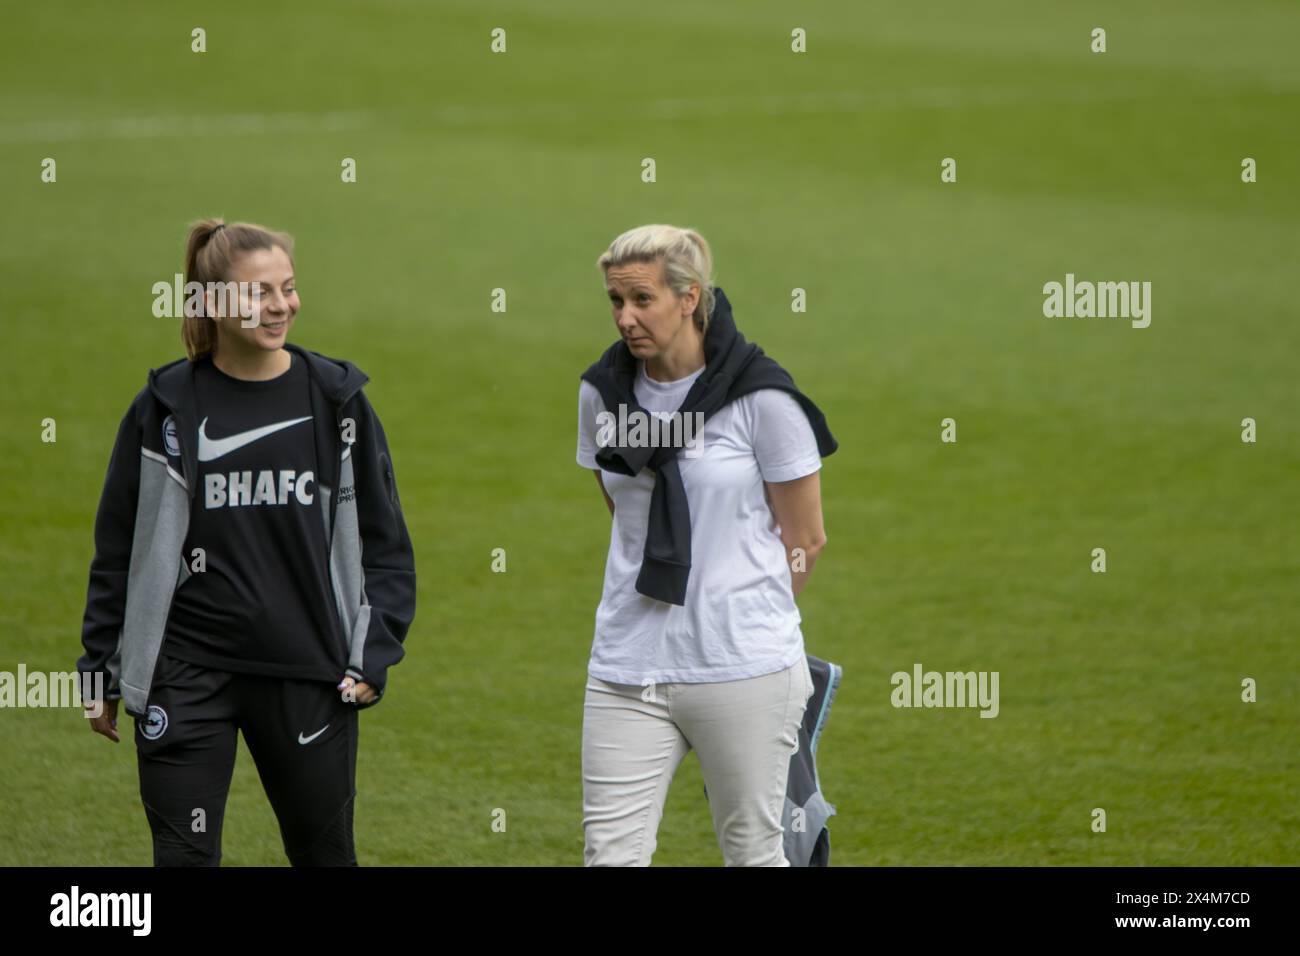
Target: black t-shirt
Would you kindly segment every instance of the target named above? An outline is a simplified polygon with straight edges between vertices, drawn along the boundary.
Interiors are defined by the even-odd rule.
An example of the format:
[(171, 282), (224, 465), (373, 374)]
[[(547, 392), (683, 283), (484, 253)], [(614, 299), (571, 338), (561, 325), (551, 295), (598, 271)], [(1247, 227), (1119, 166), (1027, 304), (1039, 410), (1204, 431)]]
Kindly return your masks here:
[(162, 651), (172, 657), (221, 670), (278, 677), (339, 681), (347, 663), (346, 644), (340, 632), (327, 564), (327, 544), (315, 477), (317, 468), (308, 371), (300, 357), (292, 356), (291, 370), (269, 381), (246, 381), (227, 376), (208, 359), (196, 364), (198, 481), (182, 558), (193, 567), (195, 547), (205, 550), (206, 570), (189, 575), (176, 591)]

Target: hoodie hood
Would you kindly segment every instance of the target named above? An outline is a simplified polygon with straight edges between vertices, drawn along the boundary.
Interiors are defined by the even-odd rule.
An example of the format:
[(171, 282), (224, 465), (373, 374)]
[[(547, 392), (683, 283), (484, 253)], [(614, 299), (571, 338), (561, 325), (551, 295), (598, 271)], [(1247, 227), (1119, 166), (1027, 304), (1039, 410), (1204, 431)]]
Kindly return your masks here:
[[(323, 481), (336, 478), (337, 465), (332, 456), (325, 453), (332, 447), (343, 408), (369, 380), (368, 376), (353, 364), (345, 360), (330, 358), (287, 342), (283, 347), (306, 362), (312, 382), (333, 408), (333, 421), (328, 421), (318, 413), (317, 400), (313, 395), (319, 476)], [(192, 435), (197, 427), (197, 397), (194, 380), (195, 363), (183, 358), (149, 372), (149, 390), (175, 417), (183, 435)], [(192, 441), (181, 441), (182, 468), (192, 497), (197, 493), (197, 455)]]
[[(331, 401), (340, 406), (369, 381), (368, 375), (347, 360), (331, 358), (288, 342), (283, 347), (306, 361), (310, 374)], [(149, 372), (149, 385), (155, 395), (175, 412), (193, 406), (193, 363), (184, 357)]]

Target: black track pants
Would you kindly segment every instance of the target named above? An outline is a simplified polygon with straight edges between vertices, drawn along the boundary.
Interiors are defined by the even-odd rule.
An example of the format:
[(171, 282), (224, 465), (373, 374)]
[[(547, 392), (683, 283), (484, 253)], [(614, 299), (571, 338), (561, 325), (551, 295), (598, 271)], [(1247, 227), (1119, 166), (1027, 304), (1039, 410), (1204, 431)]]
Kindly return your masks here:
[(222, 821), (236, 756), (237, 732), (242, 732), (280, 825), (286, 854), (293, 866), (356, 866), (352, 826), (359, 713), (331, 683), (255, 676), (219, 671), (164, 656), (159, 659), (145, 718), (134, 721), (141, 795), (152, 833), (155, 866), (216, 866), (220, 862)]

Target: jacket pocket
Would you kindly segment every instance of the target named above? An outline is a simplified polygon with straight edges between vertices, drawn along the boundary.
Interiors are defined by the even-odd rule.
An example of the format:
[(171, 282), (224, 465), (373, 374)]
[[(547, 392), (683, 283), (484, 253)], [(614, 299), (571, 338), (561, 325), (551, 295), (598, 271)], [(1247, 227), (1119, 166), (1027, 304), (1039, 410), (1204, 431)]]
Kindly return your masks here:
[(400, 504), (398, 500), (394, 473), (388, 452), (381, 452), (379, 458), (380, 468), (383, 474), (388, 500), (393, 506), (400, 509)]

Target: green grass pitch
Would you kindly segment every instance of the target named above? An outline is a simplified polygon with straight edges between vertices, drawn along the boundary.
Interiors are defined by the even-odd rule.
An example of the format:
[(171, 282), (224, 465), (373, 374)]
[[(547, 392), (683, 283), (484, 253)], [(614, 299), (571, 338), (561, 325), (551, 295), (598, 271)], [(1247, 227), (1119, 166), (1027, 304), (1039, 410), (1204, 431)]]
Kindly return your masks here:
[[(293, 232), (302, 305), (292, 340), (363, 367), (389, 437), (419, 567), (419, 612), (385, 702), (362, 716), (356, 833), (363, 864), (578, 865), (582, 860), (580, 741), (584, 676), (608, 539), (608, 515), (594, 482), (574, 462), (578, 376), (615, 334), (594, 259), (618, 232), (649, 221), (695, 226), (709, 239), (740, 329), (783, 363), (823, 410), (842, 447), (822, 471), (828, 545), (801, 601), (806, 645), (846, 674), (819, 755), (836, 865), (1232, 865), (1300, 863), (1297, 763), (1300, 536), (1296, 226), (1300, 212), (1300, 10), (1289, 2), (819, 3), (376, 2), (103, 4), (82, 2), (15, 9), (0, 36), (0, 373), (0, 670), (65, 670), (77, 659), (93, 518), (117, 421), (150, 369), (182, 355), (175, 320), (152, 318), (150, 286), (179, 270), (186, 223), (213, 214)], [(75, 710), (0, 711), (0, 864), (150, 864), (132, 746), (92, 736)], [(1001, 714), (892, 708), (889, 675), (920, 662), (928, 669), (999, 671)], [(1152, 323), (1044, 317), (1042, 285), (1065, 277), (1152, 281)], [(689, 756), (670, 791), (655, 864), (720, 865), (697, 762)], [(243, 744), (225, 821), (225, 864), (283, 864), (275, 821)], [(1093, 27), (1107, 29), (1106, 53), (1089, 51)], [(940, 182), (942, 158), (957, 159), (957, 182)], [(791, 53), (792, 29), (807, 30), (808, 53)], [(492, 549), (506, 549), (508, 572), (490, 573)], [(339, 181), (344, 157), (357, 160), (357, 183)], [(790, 311), (793, 288), (807, 289), (808, 312)], [(494, 27), (507, 30), (507, 52), (489, 52)], [(940, 421), (952, 417), (959, 441), (940, 443)], [(1107, 573), (1089, 571), (1095, 547), (1107, 549)], [(207, 53), (190, 52), (193, 28), (206, 29)], [(1244, 157), (1258, 161), (1258, 182), (1241, 182)], [(1244, 417), (1258, 422), (1258, 442), (1240, 441)], [(40, 181), (44, 158), (57, 160), (57, 183)], [(57, 443), (40, 441), (44, 418), (57, 420)], [(1258, 681), (1258, 702), (1240, 700), (1245, 677)], [(1091, 832), (1094, 807), (1107, 810), (1107, 832)], [(656, 183), (641, 181), (643, 158), (656, 159)], [(495, 288), (507, 290), (507, 312), (489, 309)]]

